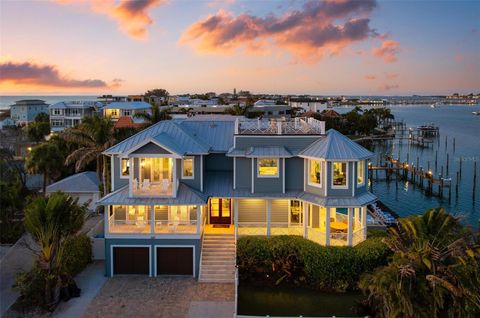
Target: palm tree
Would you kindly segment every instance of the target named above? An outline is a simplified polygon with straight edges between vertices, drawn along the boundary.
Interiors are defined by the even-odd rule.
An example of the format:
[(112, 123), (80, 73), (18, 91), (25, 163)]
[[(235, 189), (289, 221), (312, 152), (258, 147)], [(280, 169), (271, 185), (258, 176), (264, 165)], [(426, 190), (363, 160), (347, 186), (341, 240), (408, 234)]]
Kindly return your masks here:
[(225, 112), (228, 114), (238, 116), (247, 116), (250, 110), (253, 106), (253, 104), (251, 105), (240, 106), (240, 104), (236, 104), (226, 109)]
[(394, 253), (391, 261), (388, 265), (362, 277), (359, 286), (368, 295), (371, 302), (381, 312), (377, 314), (381, 317), (477, 317), (480, 313), (480, 248), (474, 235), (459, 223), (459, 219), (447, 214), (443, 208), (427, 210), (422, 216), (413, 216), (400, 220), (398, 228), (391, 228), (389, 238), (384, 241)]
[(61, 192), (53, 193), (49, 198), (41, 197), (34, 200), (26, 207), (24, 224), (26, 230), (30, 233), (37, 244), (39, 249), (37, 263), (45, 278), (45, 304), (50, 307), (55, 301), (55, 289), (59, 284), (61, 275), (65, 275), (62, 259), (65, 251), (62, 244), (66, 239), (80, 230), (84, 223), (86, 207), (78, 205), (78, 199), (75, 199)]
[(134, 117), (143, 119), (147, 127), (148, 126), (152, 125), (160, 121), (167, 120), (171, 119), (170, 112), (170, 108), (165, 108), (161, 110), (160, 107), (157, 106), (152, 103), (151, 106), (151, 112), (149, 113), (139, 113), (134, 115), (136, 116)]
[(60, 149), (53, 143), (46, 142), (39, 145), (33, 148), (29, 154), (26, 161), (26, 166), (27, 170), (31, 173), (39, 173), (43, 174), (43, 194), (45, 195), (46, 191), (46, 187), (48, 182), (51, 178), (54, 178), (60, 174), (59, 167), (63, 165), (64, 158)]
[(104, 194), (108, 193), (106, 184), (107, 180), (107, 165), (106, 158), (103, 154), (104, 151), (116, 143), (114, 124), (110, 119), (97, 116), (86, 117), (81, 124), (73, 128), (62, 131), (61, 137), (68, 142), (74, 143), (78, 145), (77, 149), (67, 156), (64, 164), (69, 165), (75, 163), (75, 168), (76, 172), (84, 170), (88, 164), (95, 161), (97, 174), (100, 180), (102, 180)]

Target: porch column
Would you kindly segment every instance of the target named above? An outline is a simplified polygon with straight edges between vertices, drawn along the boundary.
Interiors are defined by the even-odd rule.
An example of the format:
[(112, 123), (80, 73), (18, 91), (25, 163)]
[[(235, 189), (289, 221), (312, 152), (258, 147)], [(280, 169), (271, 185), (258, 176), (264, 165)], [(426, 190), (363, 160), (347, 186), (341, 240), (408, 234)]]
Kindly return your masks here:
[[(133, 158), (129, 158), (129, 197), (131, 197), (133, 196), (133, 192), (134, 174), (134, 162)], [(121, 168), (121, 157), (120, 159), (120, 170)], [(140, 173), (138, 179), (139, 180), (140, 178)], [(115, 171), (110, 172), (113, 174), (114, 172)], [(138, 182), (137, 185), (138, 187)], [(112, 170), (114, 170), (113, 168)]]
[(325, 221), (326, 230), (325, 245), (328, 246), (330, 245), (330, 207), (326, 207), (326, 223)]
[(200, 232), (202, 220), (201, 216), (202, 214), (202, 209), (200, 205), (198, 205), (197, 208), (197, 221), (196, 228), (197, 234), (201, 234)]
[(361, 214), (361, 221), (363, 232), (363, 239), (365, 240), (367, 236), (367, 211), (366, 207), (362, 207), (360, 208)]
[(270, 237), (271, 233), (271, 201), (272, 200), (268, 199), (266, 201), (266, 212), (267, 230), (267, 237)]
[(104, 232), (105, 234), (109, 233), (109, 219), (110, 215), (109, 214), (109, 210), (110, 206), (104, 206)]
[(154, 205), (151, 205), (150, 208), (150, 221), (151, 233), (154, 234), (155, 232), (155, 216)]
[(303, 220), (304, 234), (304, 238), (308, 238), (308, 208), (309, 204), (305, 202), (304, 201), (303, 208)]
[(234, 224), (235, 238), (239, 237), (238, 236), (238, 221), (239, 217), (238, 206), (238, 199), (234, 199)]
[(353, 238), (353, 208), (348, 208), (348, 221), (347, 240), (347, 244), (348, 246), (352, 246)]

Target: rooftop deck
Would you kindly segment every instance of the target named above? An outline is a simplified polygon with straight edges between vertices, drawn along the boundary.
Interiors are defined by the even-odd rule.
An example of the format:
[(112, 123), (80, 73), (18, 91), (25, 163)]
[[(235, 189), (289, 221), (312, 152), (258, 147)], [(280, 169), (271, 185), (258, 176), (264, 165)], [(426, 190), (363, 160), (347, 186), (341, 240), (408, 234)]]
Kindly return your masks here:
[(285, 119), (243, 119), (237, 118), (235, 122), (235, 134), (238, 135), (321, 135), (325, 134), (325, 122), (316, 120), (316, 119), (309, 117), (295, 117), (297, 118)]

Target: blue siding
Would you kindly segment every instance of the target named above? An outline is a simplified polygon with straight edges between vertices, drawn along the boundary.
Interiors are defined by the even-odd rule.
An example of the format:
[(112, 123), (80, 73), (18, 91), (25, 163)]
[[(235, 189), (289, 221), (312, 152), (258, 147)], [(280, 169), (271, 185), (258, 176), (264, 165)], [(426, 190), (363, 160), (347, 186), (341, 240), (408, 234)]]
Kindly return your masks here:
[(247, 189), (251, 190), (251, 171), (252, 159), (246, 158), (236, 158), (236, 169), (235, 167), (236, 173), (236, 189)]
[(172, 153), (163, 148), (151, 142), (150, 142), (145, 145), (134, 151), (133, 154), (170, 154)]
[(114, 179), (114, 184), (112, 184), (113, 189), (111, 190), (115, 191), (123, 187), (129, 183), (129, 179), (120, 178), (120, 159), (117, 155), (113, 157), (113, 162), (112, 171)]
[(304, 178), (303, 180), (304, 166), (304, 160), (301, 158), (286, 158), (285, 163), (286, 191), (290, 190), (294, 190), (303, 191), (303, 186)]
[[(194, 156), (194, 179), (181, 179), (181, 183), (182, 182), (195, 189), (200, 190), (200, 182), (201, 176), (200, 178), (201, 172), (201, 156)], [(182, 166), (181, 165), (181, 160), (177, 168), (178, 168), (180, 172), (180, 178), (181, 176), (181, 170)]]
[(218, 154), (210, 154), (206, 156), (205, 157), (205, 170), (216, 171), (233, 171), (233, 158), (227, 157), (226, 157), (224, 153), (220, 153)]
[(170, 245), (174, 246), (187, 245), (191, 245), (195, 246), (195, 277), (198, 278), (199, 270), (201, 247), (200, 239), (126, 239), (105, 239), (105, 274), (108, 278), (112, 276), (111, 267), (112, 258), (111, 251), (111, 245), (126, 245), (140, 245), (151, 246), (150, 265), (151, 270), (153, 276), (155, 272), (154, 250), (155, 245)]
[[(283, 172), (282, 174), (283, 160), (278, 158), (279, 164), (279, 170), (278, 177), (261, 178), (257, 176), (258, 163), (258, 159), (254, 158), (254, 193), (282, 193), (283, 187)], [(240, 174), (244, 174), (243, 170)], [(251, 170), (250, 173), (251, 175)]]

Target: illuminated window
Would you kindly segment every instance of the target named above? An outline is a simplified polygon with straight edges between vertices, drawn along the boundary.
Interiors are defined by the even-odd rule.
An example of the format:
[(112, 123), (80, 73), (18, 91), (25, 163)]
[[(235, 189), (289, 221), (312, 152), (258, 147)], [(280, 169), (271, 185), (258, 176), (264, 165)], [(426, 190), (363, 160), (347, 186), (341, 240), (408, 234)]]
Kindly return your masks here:
[(194, 158), (186, 158), (182, 160), (182, 178), (185, 179), (193, 179), (194, 177)]
[(345, 162), (333, 162), (333, 186), (338, 188), (347, 187), (348, 178), (347, 177), (347, 163)]
[(279, 159), (266, 158), (264, 159), (258, 159), (257, 164), (257, 176), (260, 177), (278, 177), (279, 173)]
[(364, 184), (365, 178), (365, 161), (363, 160), (357, 162), (357, 186), (358, 184), (360, 186)]
[(127, 177), (129, 176), (129, 172), (130, 166), (129, 159), (127, 158), (121, 158), (121, 177)]
[(315, 186), (321, 185), (321, 162), (317, 160), (309, 160), (309, 162), (308, 183)]

